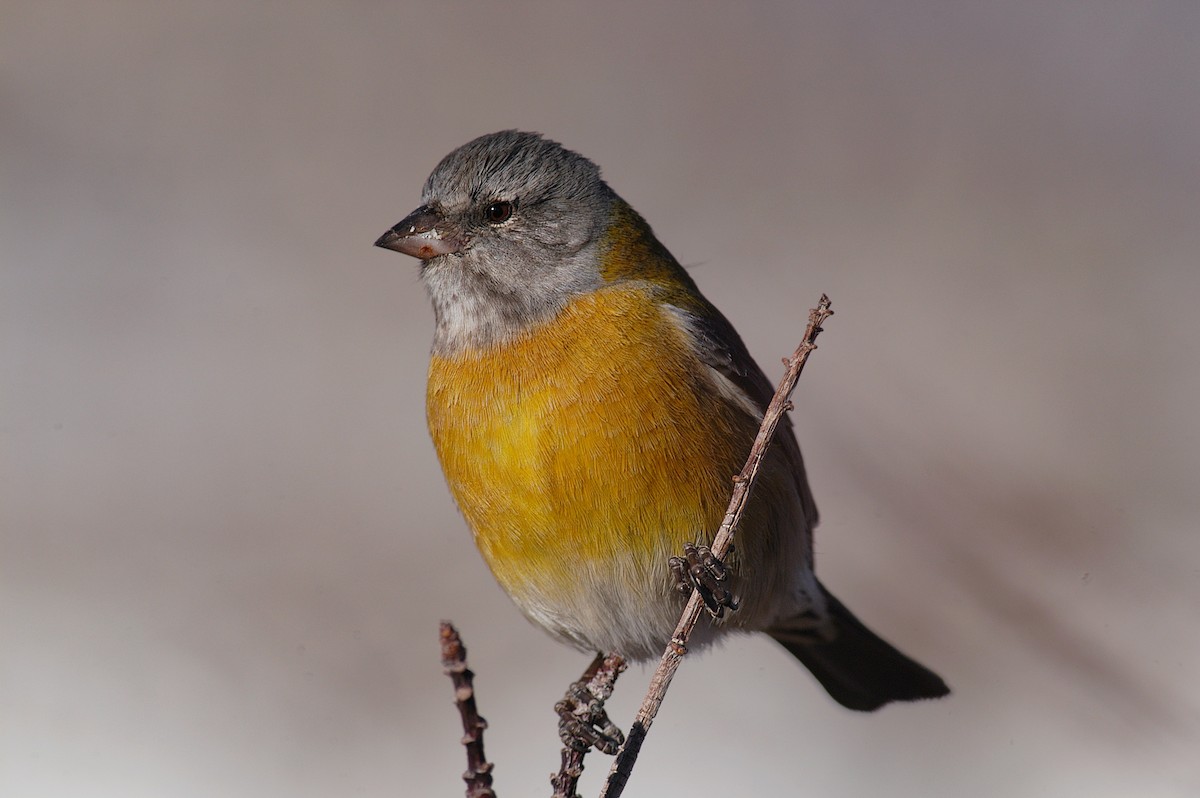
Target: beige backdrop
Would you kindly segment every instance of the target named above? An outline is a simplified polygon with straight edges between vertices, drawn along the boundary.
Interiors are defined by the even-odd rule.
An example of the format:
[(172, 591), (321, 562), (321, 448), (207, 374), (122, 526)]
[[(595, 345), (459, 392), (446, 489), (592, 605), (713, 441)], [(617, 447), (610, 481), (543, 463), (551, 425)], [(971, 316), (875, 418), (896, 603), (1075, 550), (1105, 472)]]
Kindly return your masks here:
[[(452, 617), (468, 639), (501, 796), (545, 795), (558, 752), (551, 705), (586, 662), (525, 623), (488, 577), (446, 492), (423, 425), (423, 385), (432, 319), (412, 262), (371, 243), (416, 204), (423, 179), (444, 153), (478, 134), (511, 127), (540, 130), (595, 159), (736, 325), (772, 376), (800, 336), (806, 310), (826, 291), (837, 311), (798, 391), (796, 419), (825, 521), (817, 541), (821, 575), (870, 625), (943, 673), (956, 691), (951, 700), (860, 716), (839, 709), (769, 640), (740, 639), (684, 667), (635, 775), (630, 795), (1164, 796), (1200, 794), (1200, 545), (1197, 541), (1200, 253), (1200, 7), (1193, 3), (818, 3), (684, 4), (196, 3), (11, 3), (0, 14), (0, 794), (7, 796), (460, 796), (460, 731), (436, 649), (436, 621)], [(648, 675), (635, 669), (621, 681), (614, 714), (626, 726)], [(584, 789), (594, 796), (602, 766), (595, 757)]]

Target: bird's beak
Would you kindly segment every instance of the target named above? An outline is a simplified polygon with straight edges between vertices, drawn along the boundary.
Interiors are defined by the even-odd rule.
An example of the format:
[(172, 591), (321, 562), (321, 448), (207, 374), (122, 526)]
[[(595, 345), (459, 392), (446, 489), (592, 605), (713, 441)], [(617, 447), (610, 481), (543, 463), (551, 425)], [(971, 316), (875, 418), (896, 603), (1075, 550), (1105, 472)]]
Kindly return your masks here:
[(428, 260), (437, 256), (460, 252), (464, 243), (462, 236), (440, 213), (428, 206), (422, 206), (410, 214), (390, 229), (375, 242), (376, 246), (396, 251), (423, 260)]

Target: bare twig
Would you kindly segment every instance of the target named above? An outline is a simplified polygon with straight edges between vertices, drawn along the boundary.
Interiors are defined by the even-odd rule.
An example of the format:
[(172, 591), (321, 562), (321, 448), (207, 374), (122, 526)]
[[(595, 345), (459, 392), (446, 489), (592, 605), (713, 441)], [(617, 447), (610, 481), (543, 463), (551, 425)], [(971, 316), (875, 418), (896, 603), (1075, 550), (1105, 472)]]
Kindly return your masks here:
[[(810, 311), (809, 322), (802, 341), (792, 356), (785, 361), (786, 370), (767, 409), (747, 462), (740, 473), (734, 479), (734, 489), (726, 515), (714, 538), (710, 551), (720, 560), (726, 556), (762, 462), (784, 412), (791, 409), (789, 397), (810, 354), (816, 347), (815, 340), (821, 331), (823, 322), (833, 314), (828, 296), (822, 295), (817, 307)], [(645, 737), (661, 705), (674, 674), (687, 652), (687, 642), (705, 604), (699, 591), (694, 589), (671, 639), (667, 646), (624, 745), (619, 750), (601, 793), (601, 798), (618, 798), (623, 792)]]
[(598, 655), (578, 681), (572, 684), (563, 700), (554, 705), (560, 717), (559, 732), (564, 744), (561, 754), (561, 769), (550, 778), (554, 791), (552, 798), (577, 798), (576, 789), (583, 770), (584, 756), (593, 746), (609, 754), (614, 754), (623, 740), (620, 731), (608, 718), (602, 704), (611, 695), (617, 677), (626, 667), (623, 658), (616, 654)]
[(483, 732), (488, 723), (478, 714), (473, 687), (473, 672), (467, 668), (466, 650), (455, 628), (449, 622), (443, 621), (440, 625), (441, 655), (444, 672), (452, 679), (455, 695), (455, 703), (461, 714), (464, 731), (462, 741), (467, 753), (468, 767), (463, 776), (466, 786), (466, 798), (497, 798), (491, 786), (493, 765), (485, 760), (483, 745)]

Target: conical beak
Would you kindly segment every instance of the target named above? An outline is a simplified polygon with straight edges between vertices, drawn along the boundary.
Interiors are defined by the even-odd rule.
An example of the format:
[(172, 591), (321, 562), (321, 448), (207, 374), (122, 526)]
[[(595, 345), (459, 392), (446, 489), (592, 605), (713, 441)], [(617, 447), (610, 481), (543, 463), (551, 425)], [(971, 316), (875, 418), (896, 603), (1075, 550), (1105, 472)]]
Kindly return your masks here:
[(410, 214), (390, 229), (375, 242), (376, 246), (396, 251), (423, 260), (427, 260), (439, 256), (459, 252), (463, 244), (463, 238), (442, 215), (428, 206), (423, 206)]

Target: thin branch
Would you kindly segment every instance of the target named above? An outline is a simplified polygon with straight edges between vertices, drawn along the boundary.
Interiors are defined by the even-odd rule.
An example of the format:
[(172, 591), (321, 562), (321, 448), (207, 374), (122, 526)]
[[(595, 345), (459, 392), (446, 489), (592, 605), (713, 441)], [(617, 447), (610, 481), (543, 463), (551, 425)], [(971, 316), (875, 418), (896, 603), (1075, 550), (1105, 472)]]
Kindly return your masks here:
[[(792, 408), (789, 397), (810, 354), (816, 347), (815, 341), (822, 329), (822, 324), (833, 314), (829, 298), (823, 294), (816, 308), (810, 310), (809, 321), (802, 341), (792, 356), (784, 361), (787, 368), (766, 411), (756, 439), (744, 468), (734, 479), (734, 489), (726, 515), (714, 538), (711, 551), (719, 559), (725, 559), (765, 455), (784, 412)], [(687, 652), (687, 642), (705, 604), (698, 590), (693, 590), (671, 640), (666, 648), (624, 745), (619, 750), (601, 793), (601, 798), (619, 798), (628, 780), (646, 735), (663, 701), (671, 680)]]
[(473, 672), (467, 667), (466, 650), (457, 631), (449, 622), (443, 621), (440, 625), (441, 654), (444, 671), (451, 679), (454, 687), (455, 701), (462, 719), (464, 734), (462, 741), (467, 753), (468, 769), (462, 776), (466, 784), (466, 798), (496, 798), (496, 794), (491, 787), (493, 764), (486, 761), (483, 746), (483, 732), (488, 724), (478, 713), (473, 688)]
[(626, 667), (623, 657), (615, 654), (598, 655), (578, 681), (570, 686), (564, 699), (554, 706), (560, 717), (559, 732), (564, 744), (561, 754), (561, 769), (550, 779), (554, 790), (552, 798), (579, 798), (576, 792), (578, 781), (583, 772), (585, 755), (593, 747), (614, 755), (623, 739), (618, 728), (609, 720), (603, 704), (611, 696), (617, 677)]

